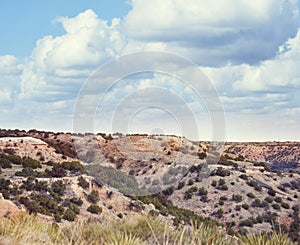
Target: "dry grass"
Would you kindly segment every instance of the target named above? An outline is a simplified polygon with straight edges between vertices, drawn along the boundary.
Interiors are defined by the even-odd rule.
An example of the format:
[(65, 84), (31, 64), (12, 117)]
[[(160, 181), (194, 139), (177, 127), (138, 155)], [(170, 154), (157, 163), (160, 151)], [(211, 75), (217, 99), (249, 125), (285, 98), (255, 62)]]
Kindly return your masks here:
[(109, 245), (173, 245), (216, 245), (220, 244), (225, 245), (229, 244), (246, 245), (292, 245), (293, 243), (288, 240), (284, 235), (275, 233), (271, 236), (261, 235), (250, 235), (239, 238), (226, 235), (225, 231), (216, 227), (208, 227), (202, 224), (176, 229), (171, 226), (166, 222), (158, 218), (154, 219), (143, 216), (138, 217), (134, 220), (122, 222), (114, 222), (101, 224), (92, 221), (88, 222), (78, 221), (67, 227), (61, 228), (56, 224), (43, 223), (33, 216), (23, 215), (12, 216), (10, 219), (6, 218), (0, 221), (0, 245), (12, 244), (16, 245), (37, 244), (46, 244), (83, 245), (87, 244), (96, 245), (108, 244)]

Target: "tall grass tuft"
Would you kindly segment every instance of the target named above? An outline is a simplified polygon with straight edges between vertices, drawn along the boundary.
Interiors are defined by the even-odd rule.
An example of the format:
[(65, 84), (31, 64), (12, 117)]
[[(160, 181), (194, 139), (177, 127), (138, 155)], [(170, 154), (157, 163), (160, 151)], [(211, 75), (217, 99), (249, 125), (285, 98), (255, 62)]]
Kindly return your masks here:
[(229, 244), (238, 245), (290, 245), (294, 244), (283, 234), (273, 233), (270, 235), (250, 235), (238, 237), (230, 237), (222, 228), (208, 226), (203, 223), (195, 224), (191, 226), (184, 226), (176, 228), (170, 222), (163, 220), (159, 217), (153, 218), (145, 216), (141, 216), (125, 221), (116, 221), (101, 223), (94, 221), (83, 221), (79, 220), (62, 228), (55, 223), (44, 223), (34, 216), (22, 214), (6, 218), (0, 219), (0, 245), (24, 245), (28, 244), (33, 245), (41, 244), (82, 245), (225, 245)]
[(257, 235), (251, 234), (241, 237), (241, 244), (246, 245), (293, 245), (294, 243), (287, 238), (287, 236), (281, 233), (275, 233), (274, 231), (274, 233), (267, 235), (269, 234), (265, 234)]

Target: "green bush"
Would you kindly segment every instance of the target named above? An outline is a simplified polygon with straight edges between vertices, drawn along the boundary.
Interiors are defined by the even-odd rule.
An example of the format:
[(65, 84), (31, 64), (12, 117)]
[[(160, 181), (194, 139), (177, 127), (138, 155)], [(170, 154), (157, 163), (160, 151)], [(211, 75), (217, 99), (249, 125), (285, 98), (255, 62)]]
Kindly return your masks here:
[(215, 187), (217, 186), (217, 181), (215, 180), (213, 180), (211, 184), (214, 188)]
[(55, 221), (59, 223), (60, 223), (62, 219), (61, 215), (56, 213), (54, 216)]
[(196, 153), (198, 154), (199, 159), (203, 159), (202, 160), (206, 158), (207, 156), (207, 154), (203, 152), (199, 153), (201, 152)]
[(184, 199), (188, 200), (192, 198), (193, 194), (193, 192), (189, 190), (187, 191), (186, 191), (184, 195)]
[(60, 164), (63, 169), (70, 171), (73, 173), (79, 173), (84, 174), (86, 172), (83, 165), (79, 162), (77, 161), (74, 161), (70, 162), (64, 162)]
[(269, 189), (268, 192), (269, 195), (274, 197), (276, 194), (276, 193), (273, 189)]
[(78, 180), (78, 185), (82, 187), (84, 189), (88, 188), (89, 186), (89, 182), (87, 181), (86, 180), (84, 177), (80, 176), (77, 180)]
[(42, 178), (45, 177), (45, 178), (47, 177), (51, 177), (46, 173), (37, 171), (32, 168), (28, 167), (24, 168), (20, 171), (16, 171), (15, 174), (15, 176), (30, 177)]
[(218, 209), (216, 214), (217, 214), (218, 219), (219, 218), (222, 218), (224, 213), (223, 209)]
[(225, 180), (223, 179), (219, 179), (219, 186), (224, 185), (225, 184)]
[(248, 180), (248, 176), (246, 174), (242, 174), (238, 177), (245, 180)]
[(55, 193), (60, 196), (63, 196), (65, 191), (66, 187), (62, 180), (58, 180), (52, 183), (50, 191), (54, 192)]
[(23, 168), (31, 168), (33, 169), (40, 168), (42, 167), (39, 161), (33, 159), (28, 157), (24, 157), (22, 160), (22, 164)]
[(194, 183), (193, 179), (189, 179), (188, 184), (190, 186), (194, 184)]
[(211, 176), (214, 176), (215, 175), (223, 177), (230, 176), (230, 171), (221, 167), (216, 168), (218, 169), (212, 171)]
[(67, 176), (67, 171), (62, 167), (58, 164), (55, 164), (52, 168), (51, 170), (46, 169), (45, 172), (47, 174), (51, 176), (52, 177), (57, 178), (61, 178)]
[(237, 202), (237, 203), (242, 201), (242, 196), (238, 194), (233, 194), (232, 196), (232, 200), (236, 202)]
[(207, 195), (208, 193), (208, 192), (204, 187), (200, 187), (198, 193), (198, 195), (203, 196), (203, 195)]
[(273, 201), (274, 200), (270, 197), (266, 197), (264, 200), (269, 203), (272, 203)]
[(245, 203), (243, 205), (242, 203), (242, 208), (246, 210), (250, 209), (249, 208), (249, 205)]
[(171, 196), (174, 192), (175, 188), (172, 186), (168, 188), (162, 192), (165, 196)]
[(241, 209), (241, 205), (236, 205), (235, 208), (236, 211), (240, 211)]
[(178, 190), (182, 189), (185, 185), (185, 182), (183, 181), (181, 182), (179, 182), (177, 188)]
[(223, 191), (228, 190), (228, 186), (224, 184), (224, 185), (219, 186), (220, 191), (221, 190), (225, 190)]
[(249, 219), (247, 219), (245, 220), (240, 222), (239, 226), (244, 227), (242, 226), (253, 227), (253, 221)]
[(253, 199), (254, 197), (255, 199), (255, 195), (251, 192), (247, 194), (248, 197)]
[(4, 169), (8, 168), (12, 168), (12, 165), (10, 161), (4, 158), (0, 158), (0, 167)]
[(277, 210), (281, 209), (280, 208), (279, 204), (276, 203), (272, 205), (273, 208)]
[(201, 195), (200, 201), (204, 202), (208, 202), (208, 198), (207, 195), (203, 195), (202, 197)]
[(74, 221), (76, 217), (76, 213), (70, 209), (67, 209), (64, 214), (63, 216), (63, 220), (64, 219), (68, 221)]
[(256, 219), (257, 223), (263, 223), (263, 217), (261, 216), (257, 216)]
[(252, 207), (256, 207), (263, 208), (270, 206), (269, 205), (266, 201), (262, 201), (259, 199), (257, 197), (251, 205)]
[(87, 196), (88, 200), (89, 201), (95, 204), (96, 203), (100, 200), (100, 199), (98, 191), (94, 190), (92, 190), (90, 194)]
[(284, 202), (282, 202), (281, 204), (281, 208), (282, 207), (286, 209), (289, 209), (290, 207), (288, 203)]
[(87, 211), (94, 214), (98, 214), (102, 213), (102, 208), (97, 205), (94, 204), (90, 205), (87, 209)]
[(83, 200), (82, 202), (81, 198), (78, 198), (74, 197), (70, 199), (70, 202), (76, 205), (81, 206), (83, 204)]

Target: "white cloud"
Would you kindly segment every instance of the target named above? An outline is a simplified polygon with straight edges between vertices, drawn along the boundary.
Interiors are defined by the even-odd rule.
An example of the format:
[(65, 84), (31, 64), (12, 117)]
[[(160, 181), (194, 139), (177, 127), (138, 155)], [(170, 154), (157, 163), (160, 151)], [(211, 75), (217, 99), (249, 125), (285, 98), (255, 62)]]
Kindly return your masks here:
[(132, 0), (132, 9), (126, 17), (124, 26), (129, 37), (145, 41), (159, 41), (168, 43), (168, 50), (175, 51), (197, 61), (203, 65), (220, 65), (229, 62), (238, 63), (247, 62), (256, 63), (264, 59), (272, 57), (276, 52), (279, 45), (295, 34), (299, 22), (298, 17), (298, 8), (296, 0), (256, 0), (252, 1), (232, 0), (213, 0), (209, 1), (203, 0), (166, 0), (162, 1), (158, 0), (149, 1), (139, 0)]
[(0, 110), (2, 111), (6, 111), (10, 109), (14, 106), (14, 99), (20, 88), (20, 81), (19, 76), (21, 72), (22, 68), (22, 67), (19, 63), (16, 57), (12, 55), (6, 55), (4, 56), (0, 56)]
[[(62, 17), (55, 20), (62, 24), (66, 34), (56, 37), (46, 36), (37, 41), (30, 57), (26, 58), (24, 64), (20, 65), (14, 55), (0, 56), (0, 109), (7, 112), (7, 117), (0, 122), (23, 120), (22, 124), (29, 128), (34, 127), (56, 127), (59, 131), (63, 126), (68, 129), (72, 120), (73, 106), (81, 86), (94, 69), (115, 56), (143, 50), (161, 50), (174, 51), (197, 62), (214, 84), (219, 92), (228, 116), (230, 140), (246, 131), (245, 138), (255, 136), (249, 128), (254, 125), (249, 120), (255, 121), (257, 132), (263, 133), (264, 137), (283, 128), (287, 117), (293, 130), (299, 128), (300, 76), (300, 30), (296, 33), (298, 22), (297, 1), (289, 0), (242, 1), (232, 0), (216, 1), (192, 0), (188, 1), (178, 0), (152, 1), (132, 0), (132, 11), (123, 19), (113, 19), (111, 24), (98, 18), (92, 10), (85, 11), (74, 17)], [(154, 86), (171, 91), (175, 97), (182, 98), (187, 106), (198, 116), (200, 124), (209, 120), (209, 116), (202, 116), (205, 109), (199, 98), (194, 95), (192, 90), (172, 77), (157, 74), (152, 77), (140, 76), (137, 83), (125, 80), (107, 94), (105, 104), (107, 112), (112, 113), (112, 106), (115, 106), (135, 89), (141, 91), (128, 99), (128, 104), (122, 113), (131, 112), (147, 98), (147, 90)], [(87, 111), (92, 113), (100, 92), (104, 93), (110, 82), (123, 72), (107, 69), (107, 76), (92, 82), (92, 87), (86, 91), (91, 92), (84, 98)], [(149, 99), (168, 104), (169, 109), (179, 113), (181, 108), (171, 97), (154, 91)], [(264, 130), (274, 120), (280, 126), (272, 125), (273, 129)], [(128, 66), (139, 65), (139, 59), (130, 61)], [(291, 130), (287, 136), (295, 136)], [(119, 69), (127, 70), (126, 66)], [(164, 69), (163, 63), (159, 68)], [(145, 123), (150, 119), (144, 118)], [(180, 67), (173, 67), (176, 71)]]
[(20, 66), (16, 57), (12, 55), (3, 55), (5, 56), (0, 56), (0, 74), (3, 75), (15, 75), (19, 74), (22, 67)]
[[(58, 21), (61, 22), (66, 32), (64, 35), (56, 37), (47, 36), (38, 41), (32, 55), (36, 65), (44, 72), (52, 72), (59, 76), (61, 69), (72, 70), (75, 68), (80, 69), (95, 67), (120, 53), (123, 48), (124, 44), (123, 38), (120, 31), (120, 19), (113, 19), (111, 25), (109, 26), (106, 21), (100, 20), (92, 10), (87, 10), (72, 18), (66, 17), (59, 18)], [(76, 72), (74, 75), (78, 75)]]

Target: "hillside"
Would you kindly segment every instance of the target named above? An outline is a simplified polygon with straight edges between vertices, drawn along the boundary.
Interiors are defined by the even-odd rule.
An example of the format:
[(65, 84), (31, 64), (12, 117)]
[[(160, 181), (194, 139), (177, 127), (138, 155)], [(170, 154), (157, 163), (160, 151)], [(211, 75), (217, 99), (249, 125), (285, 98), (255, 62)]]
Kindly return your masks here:
[(299, 154), (300, 144), (296, 142), (234, 143), (226, 143), (222, 151), (214, 149), (211, 142), (196, 142), (175, 136), (121, 135), (90, 134), (80, 135), (36, 131), (0, 130), (0, 158), (1, 168), (0, 191), (3, 197), (0, 201), (9, 205), (6, 212), (4, 204), (1, 210), (2, 216), (8, 217), (19, 209), (31, 213), (36, 213), (43, 221), (56, 221), (61, 226), (67, 226), (74, 220), (82, 220), (95, 219), (99, 222), (127, 220), (142, 214), (160, 217), (167, 222), (176, 226), (190, 225), (192, 220), (225, 229), (229, 235), (268, 232), (274, 230), (287, 232), (294, 241), (299, 240), (299, 211), (300, 195)]

